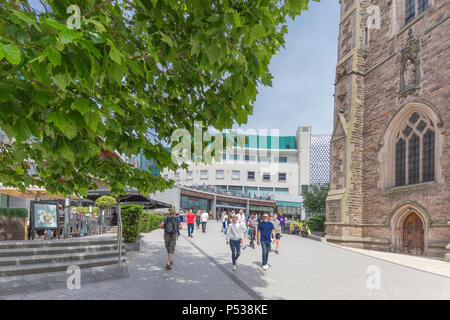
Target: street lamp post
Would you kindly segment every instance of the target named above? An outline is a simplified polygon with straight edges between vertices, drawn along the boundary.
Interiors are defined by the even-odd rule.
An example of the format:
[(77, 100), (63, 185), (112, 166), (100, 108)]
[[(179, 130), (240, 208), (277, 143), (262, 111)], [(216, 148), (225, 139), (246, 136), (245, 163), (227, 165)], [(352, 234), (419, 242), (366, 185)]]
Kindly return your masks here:
[(92, 234), (92, 222), (93, 216), (92, 218), (93, 212), (93, 207), (91, 204), (89, 207), (89, 208), (88, 227), (89, 225), (89, 234)]
[(64, 237), (66, 240), (69, 236), (69, 226), (70, 212), (69, 214), (70, 206), (70, 197), (66, 197), (65, 199), (64, 218)]

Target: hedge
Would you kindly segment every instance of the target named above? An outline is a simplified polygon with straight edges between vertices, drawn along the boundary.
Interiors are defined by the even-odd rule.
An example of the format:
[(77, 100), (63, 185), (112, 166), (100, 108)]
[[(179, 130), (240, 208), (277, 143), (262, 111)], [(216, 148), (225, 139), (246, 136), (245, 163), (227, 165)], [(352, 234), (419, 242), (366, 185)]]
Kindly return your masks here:
[(146, 233), (159, 228), (159, 226), (163, 220), (165, 218), (164, 217), (158, 214), (153, 213), (149, 212), (144, 212), (142, 219), (142, 225), (141, 232)]
[(317, 214), (308, 219), (306, 223), (311, 230), (312, 231), (317, 231), (324, 232), (325, 230), (325, 222), (326, 216), (323, 214)]
[(27, 218), (28, 216), (28, 210), (25, 208), (10, 208), (0, 207), (0, 216), (3, 217), (8, 217), (23, 218)]
[(121, 213), (123, 228), (123, 237), (125, 240), (125, 242), (132, 243), (136, 242), (138, 240), (140, 233), (142, 229), (142, 220), (144, 212), (143, 209), (144, 207), (141, 205), (121, 205)]
[[(73, 206), (71, 207), (70, 208), (70, 212), (72, 212), (72, 209), (75, 208), (77, 213), (84, 212), (86, 214), (90, 213), (89, 212), (89, 207), (81, 207)], [(99, 207), (93, 207), (93, 212), (94, 214), (98, 214), (100, 209)]]

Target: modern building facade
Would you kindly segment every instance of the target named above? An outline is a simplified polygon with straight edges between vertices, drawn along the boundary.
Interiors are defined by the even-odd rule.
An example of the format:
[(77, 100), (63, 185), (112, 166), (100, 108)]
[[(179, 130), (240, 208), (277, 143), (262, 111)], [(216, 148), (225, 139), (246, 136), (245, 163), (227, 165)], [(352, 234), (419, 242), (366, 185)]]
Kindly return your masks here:
[(450, 110), (449, 105), (450, 81), (449, 57), (450, 51), (450, 0), (429, 0), (341, 0), (341, 15), (335, 89), (334, 126), (331, 142), (330, 191), (327, 200), (326, 236), (328, 241), (355, 247), (412, 254), (422, 254), (443, 257), (446, 245), (450, 242), (450, 168)]
[(176, 172), (162, 171), (163, 177), (174, 180), (176, 184), (187, 187), (202, 188), (210, 192), (227, 196), (241, 197), (253, 199), (276, 201), (280, 208), (287, 212), (300, 216), (302, 208), (302, 193), (310, 183), (311, 179), (311, 126), (299, 126), (295, 136), (279, 136), (247, 135), (245, 146), (234, 146), (225, 150), (220, 161), (209, 164), (189, 164), (188, 170), (180, 169)]

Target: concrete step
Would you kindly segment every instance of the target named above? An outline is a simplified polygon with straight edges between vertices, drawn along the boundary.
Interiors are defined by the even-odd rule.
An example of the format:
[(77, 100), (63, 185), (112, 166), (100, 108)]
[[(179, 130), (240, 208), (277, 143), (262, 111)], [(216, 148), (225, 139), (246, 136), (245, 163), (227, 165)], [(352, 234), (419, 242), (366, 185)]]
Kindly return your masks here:
[(0, 251), (4, 249), (34, 248), (53, 247), (64, 247), (71, 246), (69, 247), (80, 246), (93, 245), (112, 244), (116, 244), (117, 240), (112, 237), (108, 239), (65, 239), (43, 240), (36, 240), (32, 241), (28, 240), (18, 241), (0, 241)]
[(0, 258), (0, 267), (3, 266), (26, 265), (46, 263), (55, 263), (67, 261), (83, 261), (92, 259), (112, 257), (118, 257), (118, 250), (112, 250), (108, 251), (97, 251), (78, 253), (71, 253), (43, 255), (26, 256), (16, 257), (18, 256), (8, 257), (4, 257)]
[[(39, 247), (35, 248), (33, 247), (5, 249), (0, 250), (0, 257), (11, 257), (30, 256), (43, 255), (62, 254), (66, 254), (83, 253), (90, 252), (109, 251), (118, 249), (117, 244), (112, 244), (91, 245), (81, 246), (65, 246)], [(123, 252), (125, 252), (126, 248), (125, 244), (123, 244), (122, 247)]]
[[(16, 276), (21, 275), (44, 273), (56, 272), (61, 271), (65, 271), (70, 266), (75, 265), (81, 268), (81, 269), (86, 268), (109, 265), (118, 264), (118, 257), (108, 257), (106, 258), (100, 258), (92, 259), (84, 261), (68, 261), (53, 263), (48, 263), (28, 265), (10, 266), (0, 266), (0, 277)], [(122, 257), (122, 261), (125, 262), (127, 261), (126, 257)]]

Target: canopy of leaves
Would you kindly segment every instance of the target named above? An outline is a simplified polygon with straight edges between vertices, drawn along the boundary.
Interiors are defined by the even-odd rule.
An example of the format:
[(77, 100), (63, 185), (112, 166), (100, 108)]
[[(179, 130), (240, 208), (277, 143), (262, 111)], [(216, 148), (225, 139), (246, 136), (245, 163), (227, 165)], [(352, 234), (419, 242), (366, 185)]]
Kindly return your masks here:
[(326, 199), (328, 194), (329, 188), (329, 184), (313, 184), (309, 186), (307, 191), (302, 194), (304, 199), (303, 204), (307, 213), (325, 213), (326, 207)]
[(201, 121), (205, 127), (213, 127), (220, 130), (244, 123), (252, 112), (258, 85), (271, 85), (272, 77), (268, 69), (269, 62), (284, 43), (288, 17), (294, 18), (307, 8), (309, 0), (77, 0), (81, 13), (80, 28), (69, 28), (67, 22), (73, 13), (67, 13), (67, 8), (75, 3), (71, 0), (39, 0), (45, 6), (38, 10), (30, 6), (31, 0), (0, 1), (0, 127), (12, 142), (0, 144), (0, 182), (23, 189), (30, 185), (42, 186), (54, 193), (85, 195), (89, 188), (97, 188), (93, 178), (108, 182), (113, 194), (120, 194), (125, 187), (135, 188), (144, 193), (165, 189), (172, 184), (160, 176), (137, 169), (114, 157), (99, 157), (101, 150), (110, 150), (127, 157), (143, 152), (144, 156), (155, 161), (156, 169), (176, 169), (178, 165), (171, 161), (170, 152), (164, 147), (171, 147), (170, 136), (175, 128), (185, 128), (193, 134), (193, 121)]

